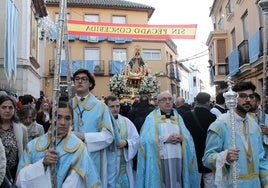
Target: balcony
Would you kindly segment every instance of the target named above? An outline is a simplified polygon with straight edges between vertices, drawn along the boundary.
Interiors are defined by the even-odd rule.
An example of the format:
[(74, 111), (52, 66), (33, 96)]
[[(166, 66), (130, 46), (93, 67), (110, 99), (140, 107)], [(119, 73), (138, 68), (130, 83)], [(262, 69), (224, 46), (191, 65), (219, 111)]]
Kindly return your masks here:
[[(230, 74), (229, 73), (228, 68), (228, 62), (227, 62), (223, 63), (211, 64), (210, 68), (209, 66), (210, 78), (210, 83), (212, 87), (215, 84), (219, 85), (223, 83), (221, 82), (225, 82), (226, 75)], [(226, 58), (227, 60), (228, 61), (228, 58)]]
[(239, 56), (239, 67), (243, 66), (244, 64), (248, 64), (249, 62), (249, 51), (248, 44), (248, 40), (246, 40), (242, 41), (238, 46)]
[(248, 40), (249, 50), (249, 63), (251, 64), (257, 61), (263, 54), (263, 41), (262, 36), (263, 28), (259, 28)]
[(94, 70), (93, 71), (94, 75), (99, 76), (103, 76), (105, 72), (104, 65), (104, 60), (94, 60)]
[(206, 44), (209, 46), (213, 45), (213, 43), (216, 39), (217, 40), (223, 39), (221, 40), (228, 38), (227, 36), (228, 36), (226, 31), (219, 31), (215, 30), (217, 31), (211, 31), (208, 37)]
[(85, 41), (91, 43), (96, 43), (101, 42), (105, 40), (105, 37), (99, 36), (85, 36), (81, 35), (79, 38), (80, 41)]
[(121, 74), (125, 68), (126, 66), (126, 61), (112, 60), (110, 60), (109, 65), (109, 74), (112, 75)]
[[(72, 74), (77, 70), (81, 68), (87, 69), (88, 70), (95, 75), (104, 75), (104, 61), (102, 60), (71, 60), (70, 62), (70, 66), (71, 74)], [(65, 60), (62, 60), (60, 65), (60, 69), (61, 75), (59, 76), (67, 76), (67, 64)], [(57, 62), (54, 60), (49, 60), (49, 73), (50, 75), (54, 75), (55, 62)]]
[(179, 76), (179, 72), (177, 67), (177, 63), (175, 62), (167, 62), (166, 65), (167, 75), (170, 79), (174, 79), (178, 81), (180, 80)]
[(132, 38), (128, 38), (116, 37), (108, 37), (107, 41), (109, 42), (113, 42), (119, 44), (123, 44), (128, 42), (132, 42), (134, 40)]
[(234, 15), (234, 4), (232, 0), (229, 0), (225, 8), (226, 9), (227, 21), (230, 21)]
[(239, 73), (239, 52), (238, 48), (235, 48), (229, 55), (226, 61), (228, 62), (229, 70), (229, 75), (227, 76), (232, 76), (230, 77), (237, 75), (235, 74)]

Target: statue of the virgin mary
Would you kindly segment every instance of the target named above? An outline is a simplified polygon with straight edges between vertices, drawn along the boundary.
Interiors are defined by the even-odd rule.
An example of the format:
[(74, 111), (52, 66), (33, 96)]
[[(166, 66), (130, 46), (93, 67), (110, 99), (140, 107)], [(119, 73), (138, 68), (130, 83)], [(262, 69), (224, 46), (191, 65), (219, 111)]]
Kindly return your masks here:
[(129, 67), (130, 76), (143, 76), (145, 72), (144, 73), (145, 69), (145, 64), (141, 56), (141, 52), (140, 48), (136, 48), (135, 51), (135, 56), (130, 60), (128, 64), (129, 64), (130, 68)]

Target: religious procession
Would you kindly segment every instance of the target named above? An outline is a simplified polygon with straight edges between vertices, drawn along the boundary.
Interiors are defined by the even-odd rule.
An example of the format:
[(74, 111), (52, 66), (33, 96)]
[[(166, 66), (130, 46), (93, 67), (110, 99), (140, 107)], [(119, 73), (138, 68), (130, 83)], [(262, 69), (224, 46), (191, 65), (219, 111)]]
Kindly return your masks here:
[[(255, 1), (213, 1), (210, 9), (214, 30), (207, 39), (209, 62), (208, 72), (211, 83), (216, 86), (216, 94), (206, 92), (197, 67), (193, 65), (187, 66), (183, 62), (201, 58), (203, 53), (177, 61), (177, 47), (172, 39), (195, 39), (196, 24), (174, 25), (151, 25), (147, 22), (153, 15), (155, 8), (142, 2), (133, 2), (129, 0), (100, 1), (44, 0), (33, 0), (25, 2), (23, 6), (16, 0), (5, 0), (0, 21), (4, 29), (4, 37), (0, 32), (0, 40), (6, 46), (0, 47), (3, 51), (0, 65), (0, 188), (237, 188), (268, 188), (268, 104), (267, 79), (267, 55), (268, 43), (263, 42), (268, 35), (268, 0)], [(247, 31), (247, 44), (244, 39), (236, 49), (227, 49), (226, 35), (218, 32), (215, 19), (221, 23), (223, 18), (228, 23), (235, 19), (234, 11), (243, 8), (254, 7), (238, 18), (243, 20), (243, 29), (248, 29), (249, 15), (260, 11), (260, 22), (255, 32)], [(224, 17), (221, 9), (226, 9), (228, 14)], [(235, 37), (234, 29), (229, 32)]]

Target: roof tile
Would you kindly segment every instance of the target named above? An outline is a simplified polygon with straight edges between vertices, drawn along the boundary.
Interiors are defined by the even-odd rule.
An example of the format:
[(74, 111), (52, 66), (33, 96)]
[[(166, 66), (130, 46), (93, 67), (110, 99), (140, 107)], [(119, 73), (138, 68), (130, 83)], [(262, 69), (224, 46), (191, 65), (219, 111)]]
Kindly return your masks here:
[[(137, 8), (146, 9), (150, 9), (154, 10), (155, 8), (151, 6), (138, 3), (128, 1), (124, 0), (67, 0), (67, 4), (69, 5), (73, 5), (80, 6), (82, 5), (94, 7), (110, 7), (127, 8)], [(59, 0), (46, 0), (46, 4), (58, 4), (59, 2)]]

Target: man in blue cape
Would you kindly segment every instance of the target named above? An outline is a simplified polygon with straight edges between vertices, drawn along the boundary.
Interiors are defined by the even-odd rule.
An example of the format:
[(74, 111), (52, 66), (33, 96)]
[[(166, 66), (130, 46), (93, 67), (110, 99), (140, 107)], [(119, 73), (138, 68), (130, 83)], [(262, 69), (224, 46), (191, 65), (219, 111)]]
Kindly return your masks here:
[(136, 183), (136, 187), (143, 188), (197, 188), (199, 187), (197, 163), (193, 140), (189, 132), (185, 126), (182, 118), (173, 107), (173, 99), (170, 93), (166, 91), (159, 93), (157, 100), (159, 108), (151, 112), (146, 118), (141, 130), (140, 139), (140, 147), (138, 153), (138, 159)]

